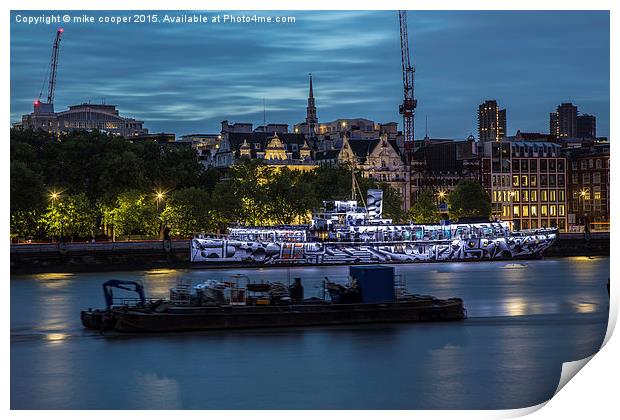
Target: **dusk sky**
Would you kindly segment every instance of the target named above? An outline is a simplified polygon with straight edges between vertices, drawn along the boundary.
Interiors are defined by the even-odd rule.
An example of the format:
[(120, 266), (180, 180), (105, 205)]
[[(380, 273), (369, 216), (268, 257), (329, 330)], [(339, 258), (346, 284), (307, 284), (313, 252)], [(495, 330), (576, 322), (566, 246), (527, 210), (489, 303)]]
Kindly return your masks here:
[[(143, 120), (150, 132), (172, 132), (178, 134), (220, 132), (220, 121), (263, 123), (263, 97), (265, 101), (267, 122), (292, 124), (304, 121), (309, 73), (314, 75), (314, 90), (319, 121), (360, 117), (382, 122), (395, 121), (403, 128), (397, 105), (403, 100), (398, 19), (397, 11), (292, 12), (262, 12), (258, 15), (294, 16), (297, 22), (286, 24), (74, 24), (29, 25), (15, 22), (16, 15), (33, 16), (63, 12), (11, 12), (11, 122), (32, 111), (32, 101), (38, 96), (48, 69), (55, 28), (63, 27), (55, 106), (57, 112), (82, 102), (117, 104), (122, 115)], [(596, 115), (598, 136), (609, 136), (609, 13), (605, 11), (521, 11), (499, 12), (457, 11), (409, 11), (410, 48), (416, 70), (415, 93), (418, 103), (416, 114), (416, 138), (423, 138), (426, 118), (430, 137), (463, 138), (476, 133), (476, 106), (487, 99), (496, 99), (507, 111), (508, 135), (513, 135), (517, 130), (549, 132), (549, 115), (561, 102), (573, 102), (581, 112)], [(104, 15), (132, 15), (128, 10)], [(251, 15), (255, 13), (234, 11), (233, 15)], [(178, 12), (156, 12), (160, 17)], [(100, 16), (105, 13), (91, 11), (89, 15)]]

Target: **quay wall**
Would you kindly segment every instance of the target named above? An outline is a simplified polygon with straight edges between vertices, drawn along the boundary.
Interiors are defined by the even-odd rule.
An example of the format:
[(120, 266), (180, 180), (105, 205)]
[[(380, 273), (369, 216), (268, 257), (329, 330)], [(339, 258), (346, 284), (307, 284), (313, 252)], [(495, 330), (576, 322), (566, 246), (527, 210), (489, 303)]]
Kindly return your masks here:
[[(117, 271), (142, 270), (160, 268), (190, 268), (190, 240), (173, 240), (171, 241), (141, 241), (119, 242), (23, 244), (12, 244), (10, 252), (11, 275), (57, 272)], [(592, 233), (588, 239), (582, 234), (561, 234), (556, 243), (545, 252), (545, 257), (592, 256), (610, 256), (610, 238), (608, 233)], [(220, 268), (215, 265), (201, 265), (200, 268)], [(226, 264), (226, 268), (234, 265)]]

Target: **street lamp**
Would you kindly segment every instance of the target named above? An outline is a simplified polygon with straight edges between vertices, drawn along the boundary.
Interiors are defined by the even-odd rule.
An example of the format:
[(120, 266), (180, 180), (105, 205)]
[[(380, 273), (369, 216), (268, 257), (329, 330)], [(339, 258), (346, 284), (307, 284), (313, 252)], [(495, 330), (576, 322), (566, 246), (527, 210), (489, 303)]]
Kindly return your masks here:
[(54, 206), (54, 204), (56, 200), (60, 197), (60, 193), (56, 192), (57, 191), (52, 191), (49, 196), (51, 201), (52, 201), (52, 209)]
[(584, 231), (585, 229), (586, 221), (585, 204), (585, 200), (589, 198), (587, 197), (589, 192), (588, 189), (583, 188), (585, 189), (580, 190), (579, 193), (579, 198), (581, 199), (582, 203), (582, 221), (584, 225)]
[(159, 204), (161, 200), (165, 199), (165, 192), (161, 191), (156, 191), (157, 211), (158, 210), (159, 212)]

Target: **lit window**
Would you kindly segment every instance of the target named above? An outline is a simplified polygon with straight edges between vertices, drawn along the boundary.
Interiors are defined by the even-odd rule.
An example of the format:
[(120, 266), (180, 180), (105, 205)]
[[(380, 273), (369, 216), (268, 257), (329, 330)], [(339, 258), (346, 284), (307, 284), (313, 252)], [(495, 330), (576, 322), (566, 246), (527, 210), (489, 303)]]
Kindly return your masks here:
[(549, 206), (545, 205), (542, 205), (541, 208), (541, 215), (543, 216), (547, 216), (547, 207)]
[(519, 176), (513, 176), (513, 186), (519, 186)]
[(529, 217), (529, 206), (523, 206), (522, 209), (522, 216), (525, 217)]
[(513, 207), (513, 216), (515, 217), (519, 217), (519, 207), (520, 206), (516, 205), (514, 206)]
[(595, 191), (594, 194), (594, 199), (597, 200), (601, 200), (601, 192), (599, 191)]
[(536, 190), (532, 190), (530, 194), (530, 198), (532, 202), (538, 201), (537, 200), (537, 192)]
[(531, 216), (535, 217), (536, 215), (537, 217), (537, 207), (536, 205), (532, 205), (531, 208)]
[(550, 205), (549, 208), (550, 216), (557, 216), (557, 209), (556, 205)]
[(542, 202), (546, 202), (547, 200), (547, 190), (541, 190), (541, 200)]
[(558, 215), (561, 216), (565, 216), (565, 206), (563, 204), (559, 204), (561, 205), (558, 205)]
[(523, 175), (521, 178), (521, 185), (525, 187), (528, 186), (528, 177), (527, 175)]

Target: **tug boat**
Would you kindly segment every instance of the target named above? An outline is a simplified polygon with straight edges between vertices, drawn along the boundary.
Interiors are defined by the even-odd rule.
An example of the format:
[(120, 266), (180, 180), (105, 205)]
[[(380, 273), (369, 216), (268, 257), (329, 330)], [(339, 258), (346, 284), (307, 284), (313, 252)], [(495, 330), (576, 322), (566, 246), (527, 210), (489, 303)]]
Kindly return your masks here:
[[(209, 281), (195, 286), (180, 284), (170, 290), (170, 299), (146, 299), (142, 284), (134, 281), (111, 280), (103, 284), (106, 309), (89, 309), (81, 312), (81, 320), (84, 327), (95, 330), (128, 333), (198, 331), (255, 328), (318, 326), (353, 324), (434, 321), (458, 321), (466, 318), (466, 311), (460, 298), (441, 299), (431, 296), (409, 294), (402, 282), (396, 280), (393, 267), (378, 266), (350, 267), (349, 284), (343, 285), (327, 280), (323, 283), (323, 298), (304, 298), (304, 290), (300, 279), (295, 279), (294, 284), (288, 287), (280, 283), (253, 283), (248, 279), (244, 282), (239, 282), (239, 278), (232, 282)], [(132, 301), (114, 299), (112, 292), (114, 288), (137, 292), (138, 298)]]
[(193, 265), (204, 266), (227, 263), (256, 266), (267, 265), (305, 265), (402, 263), (452, 261), (498, 260), (537, 258), (557, 240), (558, 230), (553, 228), (519, 231), (511, 231), (509, 224), (501, 221), (428, 225), (408, 224), (394, 224), (391, 219), (382, 218), (383, 191), (368, 189), (365, 207), (359, 207), (357, 200), (324, 202), (323, 209), (313, 214), (312, 223), (308, 225), (270, 227), (241, 227), (229, 228), (227, 237), (213, 237), (198, 235), (191, 240), (190, 259)]

